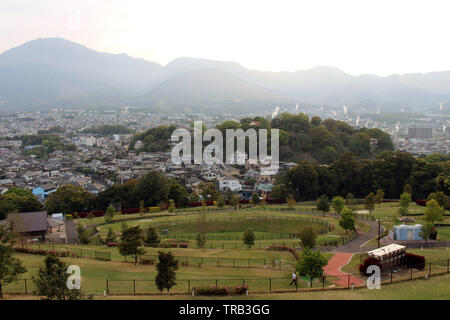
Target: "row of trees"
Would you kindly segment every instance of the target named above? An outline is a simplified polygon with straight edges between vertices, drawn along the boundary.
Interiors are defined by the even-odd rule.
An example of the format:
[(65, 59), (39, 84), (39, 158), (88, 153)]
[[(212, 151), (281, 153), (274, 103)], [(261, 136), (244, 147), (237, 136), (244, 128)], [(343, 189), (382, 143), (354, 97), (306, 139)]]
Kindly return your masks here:
[(441, 191), (448, 195), (450, 191), (450, 161), (442, 162), (432, 162), (422, 159), (416, 159), (411, 154), (399, 151), (385, 152), (370, 160), (359, 159), (354, 153), (348, 152), (343, 154), (339, 159), (327, 166), (322, 166), (303, 161), (293, 168), (279, 176), (277, 187), (272, 194), (275, 199), (286, 199), (288, 194), (293, 194), (296, 200), (312, 200), (323, 194), (330, 198), (336, 195), (343, 197), (350, 193), (358, 198), (363, 198), (374, 190), (383, 190), (383, 197), (391, 199), (398, 198), (404, 192), (403, 187), (408, 184), (411, 188), (410, 193), (413, 199), (424, 199), (432, 192)]

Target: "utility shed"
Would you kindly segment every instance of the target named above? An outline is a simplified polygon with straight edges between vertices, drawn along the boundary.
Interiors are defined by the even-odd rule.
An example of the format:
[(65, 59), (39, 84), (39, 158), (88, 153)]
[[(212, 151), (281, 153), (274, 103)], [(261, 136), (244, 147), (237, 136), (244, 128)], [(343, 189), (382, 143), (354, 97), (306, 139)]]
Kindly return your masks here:
[(394, 240), (406, 240), (410, 241), (415, 240), (423, 240), (423, 239), (420, 235), (421, 230), (423, 225), (419, 224), (411, 225), (401, 224), (403, 225), (398, 225), (394, 226)]

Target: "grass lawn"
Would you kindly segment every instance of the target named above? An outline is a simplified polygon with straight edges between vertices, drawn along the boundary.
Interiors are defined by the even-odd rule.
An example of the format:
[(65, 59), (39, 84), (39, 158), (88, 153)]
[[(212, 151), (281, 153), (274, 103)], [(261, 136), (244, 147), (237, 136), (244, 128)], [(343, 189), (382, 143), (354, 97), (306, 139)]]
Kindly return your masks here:
[[(188, 292), (188, 288), (192, 288), (196, 286), (216, 285), (216, 279), (218, 285), (235, 286), (245, 283), (252, 292), (268, 291), (271, 285), (272, 290), (288, 290), (294, 288), (289, 286), (289, 282), (295, 263), (292, 256), (287, 256), (285, 252), (274, 252), (278, 256), (284, 257), (286, 261), (292, 261), (290, 268), (279, 270), (270, 266), (257, 268), (248, 268), (244, 267), (238, 268), (205, 265), (201, 268), (197, 265), (183, 266), (181, 264), (177, 274), (178, 284), (173, 288), (173, 292)], [(110, 280), (108, 284), (111, 293), (133, 293), (133, 280), (135, 280), (136, 293), (156, 293), (157, 291), (154, 281), (156, 270), (154, 265), (135, 265), (131, 263), (115, 262), (107, 262), (90, 259), (78, 258), (60, 258), (69, 265), (77, 265), (81, 268), (82, 284), (82, 290), (87, 294), (102, 294), (106, 289), (106, 279)], [(44, 257), (39, 255), (23, 254), (15, 254), (22, 260), (28, 271), (21, 279), (28, 279), (37, 274), (38, 268), (43, 265)], [(4, 287), (4, 293), (14, 292), (23, 293), (25, 286), (24, 280), (17, 282)], [(27, 286), (29, 293), (35, 290), (33, 282), (28, 280)], [(219, 252), (211, 252), (205, 251), (204, 256), (215, 257)], [(307, 286), (306, 282), (299, 281), (299, 288)], [(320, 281), (316, 279), (314, 286), (322, 285)], [(235, 254), (234, 252), (225, 252), (225, 256)], [(328, 259), (332, 254), (326, 254)]]

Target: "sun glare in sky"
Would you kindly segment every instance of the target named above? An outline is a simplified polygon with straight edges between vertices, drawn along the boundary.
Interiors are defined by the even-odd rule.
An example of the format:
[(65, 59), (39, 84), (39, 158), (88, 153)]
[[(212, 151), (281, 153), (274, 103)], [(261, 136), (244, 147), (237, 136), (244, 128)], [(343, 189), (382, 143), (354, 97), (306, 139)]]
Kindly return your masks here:
[(2, 0), (0, 14), (0, 52), (40, 37), (62, 37), (96, 50), (114, 53), (123, 53), (164, 64), (179, 57), (194, 57), (238, 62), (247, 68), (271, 71), (293, 71), (321, 65), (334, 66), (354, 75), (368, 73), (383, 75), (395, 73), (424, 72), (450, 70), (450, 44), (447, 40), (450, 29), (450, 0), (419, 1), (407, 0), (385, 1), (337, 0), (293, 1), (261, 1), (168, 0), (162, 1), (76, 0)]

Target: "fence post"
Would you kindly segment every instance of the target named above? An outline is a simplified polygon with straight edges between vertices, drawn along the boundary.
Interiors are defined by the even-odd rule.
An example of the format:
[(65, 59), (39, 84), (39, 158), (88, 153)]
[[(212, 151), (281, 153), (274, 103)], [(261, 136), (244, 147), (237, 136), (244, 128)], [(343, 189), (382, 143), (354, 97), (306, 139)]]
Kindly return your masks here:
[(430, 261), (429, 266), (429, 278), (431, 275), (431, 265), (432, 265)]
[(323, 276), (322, 279), (322, 287), (324, 290), (325, 284), (325, 276)]
[(27, 295), (28, 294), (27, 285), (27, 279), (24, 279), (25, 289), (25, 294)]
[(218, 280), (216, 278), (215, 282), (216, 284), (216, 288), (218, 285)]
[(192, 293), (190, 291), (190, 279), (188, 279), (188, 294)]
[(350, 274), (348, 274), (348, 288), (350, 288)]
[(136, 280), (133, 280), (133, 292), (135, 296), (136, 294)]
[(109, 281), (110, 280), (106, 279), (106, 291), (109, 296)]
[(269, 292), (271, 292), (272, 286), (272, 280), (273, 279), (269, 278)]

